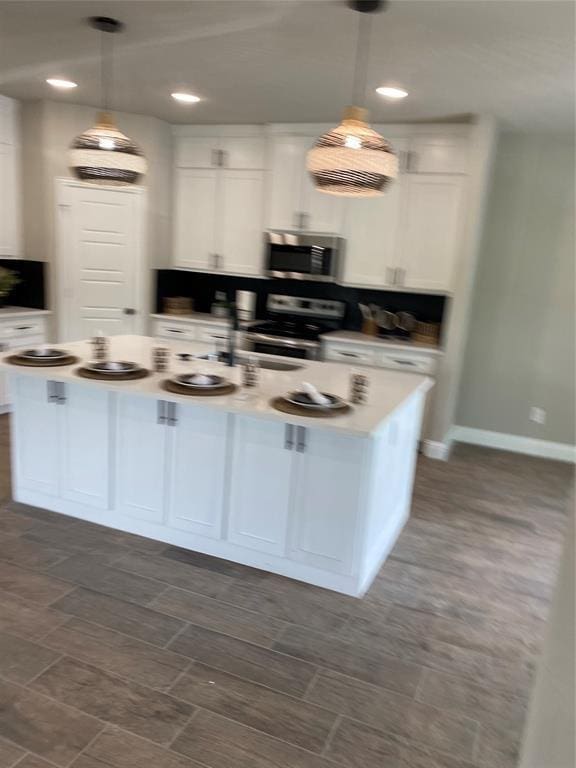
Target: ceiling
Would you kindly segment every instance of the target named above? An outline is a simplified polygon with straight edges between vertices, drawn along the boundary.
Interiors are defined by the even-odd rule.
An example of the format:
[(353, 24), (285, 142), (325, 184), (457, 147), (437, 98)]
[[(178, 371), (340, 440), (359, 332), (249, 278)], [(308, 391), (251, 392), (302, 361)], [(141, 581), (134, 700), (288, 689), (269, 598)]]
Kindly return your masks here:
[[(0, 93), (23, 99), (49, 98), (97, 106), (99, 99), (99, 35), (84, 24), (88, 15), (112, 15), (126, 22), (126, 33), (115, 38), (116, 47), (113, 104), (115, 109), (151, 115), (176, 123), (334, 122), (350, 97), (358, 16), (337, 0), (147, 0), (76, 0), (65, 2), (46, 0), (0, 0)], [(574, 113), (574, 4), (568, 0), (395, 0), (385, 13), (374, 16), (369, 68), (368, 102), (374, 122), (446, 118), (461, 114), (485, 112), (498, 116), (509, 128), (560, 132), (571, 129)], [(373, 92), (380, 84), (400, 84), (409, 91), (409, 97), (399, 102), (386, 101)], [(43, 82), (47, 76), (69, 77), (80, 84), (76, 90), (64, 93), (53, 90)], [(182, 107), (169, 98), (173, 90), (189, 90), (204, 99), (198, 105)]]

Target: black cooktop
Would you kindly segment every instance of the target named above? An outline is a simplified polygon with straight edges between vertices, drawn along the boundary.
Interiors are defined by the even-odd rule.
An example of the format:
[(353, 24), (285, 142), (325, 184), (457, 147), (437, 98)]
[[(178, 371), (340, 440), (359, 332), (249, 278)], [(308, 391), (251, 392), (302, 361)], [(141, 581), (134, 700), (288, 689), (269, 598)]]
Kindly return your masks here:
[(320, 335), (330, 330), (329, 326), (323, 324), (303, 321), (283, 320), (270, 320), (252, 325), (249, 330), (254, 333), (260, 333), (278, 337), (310, 340), (314, 341), (318, 340)]

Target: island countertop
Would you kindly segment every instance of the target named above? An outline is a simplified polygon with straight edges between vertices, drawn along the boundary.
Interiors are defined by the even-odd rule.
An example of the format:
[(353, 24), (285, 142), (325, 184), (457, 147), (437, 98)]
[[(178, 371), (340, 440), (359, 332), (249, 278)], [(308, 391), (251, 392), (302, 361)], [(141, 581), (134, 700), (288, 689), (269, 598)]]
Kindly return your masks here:
[[(416, 374), (374, 369), (367, 371), (369, 383), (367, 404), (356, 406), (346, 415), (320, 419), (286, 414), (275, 410), (270, 401), (274, 398), (300, 388), (302, 381), (308, 381), (320, 390), (348, 399), (351, 367), (340, 363), (275, 358), (301, 364), (301, 369), (289, 372), (260, 369), (258, 386), (252, 389), (239, 388), (235, 393), (225, 396), (201, 397), (172, 394), (162, 389), (162, 381), (177, 374), (196, 372), (217, 373), (240, 385), (242, 368), (198, 359), (182, 362), (175, 357), (177, 353), (196, 354), (195, 345), (189, 342), (169, 341), (161, 343), (171, 351), (169, 369), (166, 373), (153, 373), (145, 379), (119, 382), (92, 380), (78, 377), (76, 370), (82, 363), (93, 359), (90, 342), (86, 340), (55, 345), (68, 351), (80, 359), (77, 365), (57, 367), (25, 367), (12, 365), (5, 360), (9, 355), (0, 357), (0, 366), (12, 374), (38, 377), (64, 383), (73, 383), (181, 403), (186, 403), (305, 426), (315, 426), (359, 436), (370, 436), (403, 403), (417, 391), (425, 392), (434, 385), (430, 378)], [(160, 346), (157, 339), (143, 336), (110, 336), (110, 359), (132, 361), (150, 369), (153, 348)]]

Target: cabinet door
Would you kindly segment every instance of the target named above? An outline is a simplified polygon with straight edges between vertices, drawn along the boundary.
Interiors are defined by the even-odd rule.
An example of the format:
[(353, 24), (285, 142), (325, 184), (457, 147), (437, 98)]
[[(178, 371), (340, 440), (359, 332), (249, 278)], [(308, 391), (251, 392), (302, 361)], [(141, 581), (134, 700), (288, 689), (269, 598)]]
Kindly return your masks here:
[(395, 268), (398, 262), (398, 238), (402, 179), (398, 179), (389, 186), (383, 196), (363, 199), (351, 199), (346, 201), (345, 228), (346, 245), (344, 279), (346, 283), (378, 287), (391, 287), (394, 283)]
[(193, 269), (213, 269), (216, 249), (215, 242), (217, 207), (217, 170), (188, 170), (177, 169), (175, 188), (175, 227), (174, 242), (175, 266)]
[(16, 486), (29, 490), (55, 496), (59, 491), (60, 447), (59, 419), (62, 407), (49, 400), (51, 382), (44, 379), (30, 376), (13, 376), (10, 389), (16, 404), (13, 424), (15, 453)]
[(293, 458), (295, 454), (286, 441), (287, 427), (283, 423), (244, 416), (236, 416), (234, 420), (230, 494), (229, 530), (228, 537), (230, 541), (239, 545), (274, 555), (285, 556), (287, 544), (287, 528), (290, 503)]
[(344, 198), (321, 192), (316, 189), (306, 166), (307, 154), (309, 150), (314, 144), (318, 137), (310, 136), (299, 140), (301, 153), (300, 167), (301, 173), (301, 201), (299, 209), (304, 212), (303, 229), (318, 232), (328, 232), (338, 234), (342, 233), (344, 213)]
[(162, 402), (151, 398), (122, 394), (118, 396), (116, 434), (117, 453), (116, 458), (116, 472), (117, 492), (116, 509), (121, 513), (144, 520), (159, 523), (163, 523), (166, 485), (165, 480), (166, 428), (162, 419)]
[(293, 486), (294, 490), (292, 507), (293, 525), (291, 536), (290, 558), (329, 571), (349, 574), (352, 569), (358, 514), (367, 440), (331, 432), (327, 430), (305, 428), (304, 434), (299, 433)]
[(61, 408), (61, 429), (62, 453), (61, 494), (64, 498), (97, 508), (110, 509), (109, 486), (109, 470), (112, 459), (110, 439), (109, 409), (110, 393), (80, 384), (66, 384), (65, 389), (65, 402)]
[(14, 145), (0, 144), (0, 256), (18, 256), (20, 252), (20, 192), (18, 168), (18, 147)]
[(261, 273), (263, 246), (264, 171), (244, 171), (224, 170), (220, 172), (217, 202), (217, 240), (216, 249), (219, 257), (218, 262), (219, 269), (226, 272), (252, 275)]
[(169, 430), (171, 443), (170, 452), (170, 487), (168, 517), (168, 526), (189, 531), (213, 538), (221, 538), (225, 476), (228, 414), (203, 407), (171, 404), (177, 421)]
[(232, 169), (248, 169), (262, 170), (266, 168), (265, 146), (265, 142), (263, 138), (257, 137), (223, 137), (220, 141), (220, 160), (222, 167)]
[(412, 139), (409, 160), (409, 171), (419, 173), (466, 173), (468, 168), (468, 141), (467, 137), (449, 136), (419, 136)]
[(402, 209), (402, 232), (400, 254), (400, 263), (403, 269), (401, 283), (405, 288), (450, 291), (453, 286), (453, 280), (460, 248), (466, 177), (454, 176), (408, 174), (404, 180), (404, 191)]
[(279, 229), (293, 229), (298, 228), (302, 210), (302, 180), (304, 172), (305, 147), (302, 138), (290, 136), (278, 136), (273, 139), (271, 154), (272, 173), (270, 194), (269, 227)]
[(218, 166), (218, 139), (213, 137), (181, 137), (176, 140), (175, 151), (175, 164), (177, 168), (210, 168)]

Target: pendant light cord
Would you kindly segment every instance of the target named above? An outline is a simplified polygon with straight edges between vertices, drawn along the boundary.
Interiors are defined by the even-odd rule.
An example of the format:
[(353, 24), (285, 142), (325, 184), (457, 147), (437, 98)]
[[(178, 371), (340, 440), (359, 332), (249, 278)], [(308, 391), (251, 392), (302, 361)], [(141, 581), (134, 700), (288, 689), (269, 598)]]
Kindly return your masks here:
[(101, 98), (102, 108), (104, 112), (108, 112), (110, 108), (110, 94), (112, 78), (112, 34), (102, 31), (101, 34), (101, 64), (100, 68), (101, 86)]
[(371, 14), (367, 13), (358, 13), (358, 25), (353, 85), (352, 98), (352, 104), (356, 106), (363, 106), (366, 100), (367, 76), (370, 45), (371, 29)]

